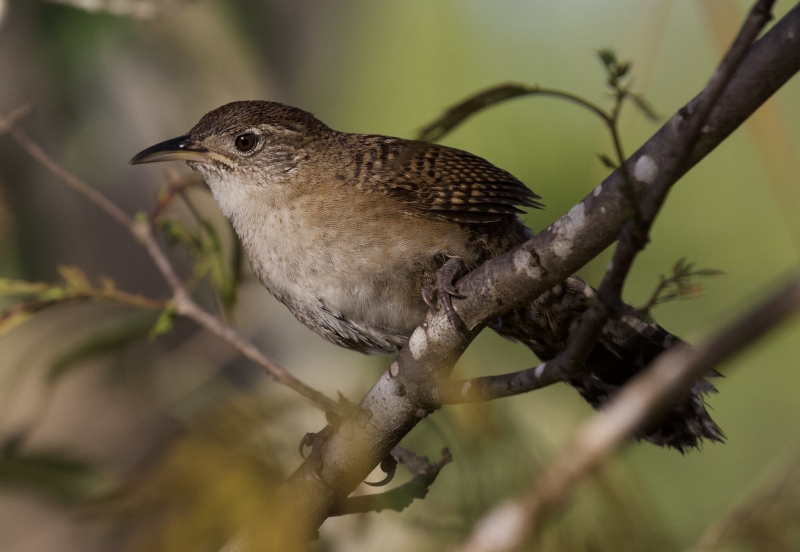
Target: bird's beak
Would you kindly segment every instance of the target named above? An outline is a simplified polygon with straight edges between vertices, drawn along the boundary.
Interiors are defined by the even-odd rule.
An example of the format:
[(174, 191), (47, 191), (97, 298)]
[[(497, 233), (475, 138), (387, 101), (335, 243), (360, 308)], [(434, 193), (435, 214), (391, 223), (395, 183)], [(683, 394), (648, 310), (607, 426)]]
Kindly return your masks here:
[(179, 160), (201, 162), (208, 162), (212, 160), (217, 160), (230, 164), (231, 160), (225, 156), (211, 151), (204, 147), (194, 143), (188, 135), (184, 135), (160, 143), (143, 150), (132, 158), (129, 163), (131, 165), (175, 160)]

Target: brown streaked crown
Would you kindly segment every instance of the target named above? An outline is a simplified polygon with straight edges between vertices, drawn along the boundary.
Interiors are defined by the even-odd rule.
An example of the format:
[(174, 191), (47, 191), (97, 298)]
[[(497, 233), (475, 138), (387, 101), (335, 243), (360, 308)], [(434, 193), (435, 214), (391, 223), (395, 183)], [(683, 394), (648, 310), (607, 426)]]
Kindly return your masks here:
[(209, 112), (189, 131), (188, 135), (195, 141), (201, 141), (215, 134), (235, 133), (249, 128), (267, 125), (277, 130), (309, 134), (331, 130), (310, 113), (297, 108), (270, 101), (236, 101), (222, 106)]

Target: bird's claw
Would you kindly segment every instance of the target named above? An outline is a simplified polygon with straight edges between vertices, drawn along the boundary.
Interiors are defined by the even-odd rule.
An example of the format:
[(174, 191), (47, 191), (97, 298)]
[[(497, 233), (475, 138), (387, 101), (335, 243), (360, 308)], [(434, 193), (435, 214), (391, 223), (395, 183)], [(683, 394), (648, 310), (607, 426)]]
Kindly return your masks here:
[(445, 263), (435, 274), (435, 284), (424, 286), (421, 290), (422, 297), (427, 306), (434, 312), (438, 312), (437, 298), (443, 308), (449, 321), (456, 332), (462, 335), (460, 328), (462, 323), (452, 304), (452, 299), (465, 299), (464, 295), (458, 293), (453, 284), (457, 280), (467, 273), (468, 269), (464, 261), (458, 257), (451, 257)]
[(383, 460), (380, 465), (381, 470), (386, 473), (386, 477), (382, 480), (378, 482), (372, 483), (365, 480), (363, 483), (369, 486), (376, 487), (384, 486), (392, 481), (396, 473), (398, 462), (390, 452)]

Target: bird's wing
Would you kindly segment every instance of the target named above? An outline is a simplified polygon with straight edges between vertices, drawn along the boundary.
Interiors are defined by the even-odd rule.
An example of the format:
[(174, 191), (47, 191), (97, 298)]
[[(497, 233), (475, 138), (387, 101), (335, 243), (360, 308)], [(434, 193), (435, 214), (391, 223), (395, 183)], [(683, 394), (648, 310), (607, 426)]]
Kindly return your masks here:
[(388, 194), (406, 203), (411, 213), (423, 216), (430, 216), (468, 223), (496, 222), (505, 216), (523, 213), (521, 207), (541, 208), (540, 197), (509, 173), (474, 155), (461, 150), (419, 141), (409, 141), (379, 136), (362, 137), (372, 145), (365, 152), (369, 159), (363, 159), (359, 172), (363, 171), (360, 181), (374, 191)]

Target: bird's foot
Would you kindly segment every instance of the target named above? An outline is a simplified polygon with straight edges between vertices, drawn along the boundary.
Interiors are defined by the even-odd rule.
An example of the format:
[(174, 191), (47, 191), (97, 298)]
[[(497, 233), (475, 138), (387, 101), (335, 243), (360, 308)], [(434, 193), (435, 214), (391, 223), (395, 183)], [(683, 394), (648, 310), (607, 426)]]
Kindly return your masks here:
[[(321, 431), (314, 433), (307, 433), (302, 439), (299, 445), (299, 455), (312, 464), (314, 477), (322, 481), (323, 460), (321, 450), (326, 440), (348, 419), (354, 420), (359, 427), (365, 427), (373, 415), (370, 410), (362, 408), (340, 395), (340, 403), (343, 413), (338, 413), (331, 411), (325, 412), (327, 424)], [(397, 462), (389, 454), (380, 464), (381, 469), (388, 475), (385, 479), (376, 483), (364, 482), (372, 486), (382, 486), (389, 483), (393, 479)], [(306, 447), (310, 449), (308, 455), (305, 454)]]
[(457, 292), (453, 284), (468, 272), (468, 268), (465, 262), (460, 257), (451, 257), (445, 263), (435, 274), (435, 284), (424, 286), (421, 291), (423, 299), (431, 310), (438, 311), (438, 307), (436, 303), (437, 297), (453, 327), (460, 335), (461, 320), (452, 305), (452, 298), (461, 299), (466, 297)]
[[(321, 448), (327, 438), (332, 432), (334, 428), (327, 424), (321, 431), (314, 433), (307, 433), (302, 439), (299, 446), (299, 452), (302, 457), (313, 465), (313, 474), (318, 480), (322, 480), (321, 476), (323, 465), (321, 452)], [(309, 454), (307, 456), (303, 453), (307, 447), (310, 448)]]

